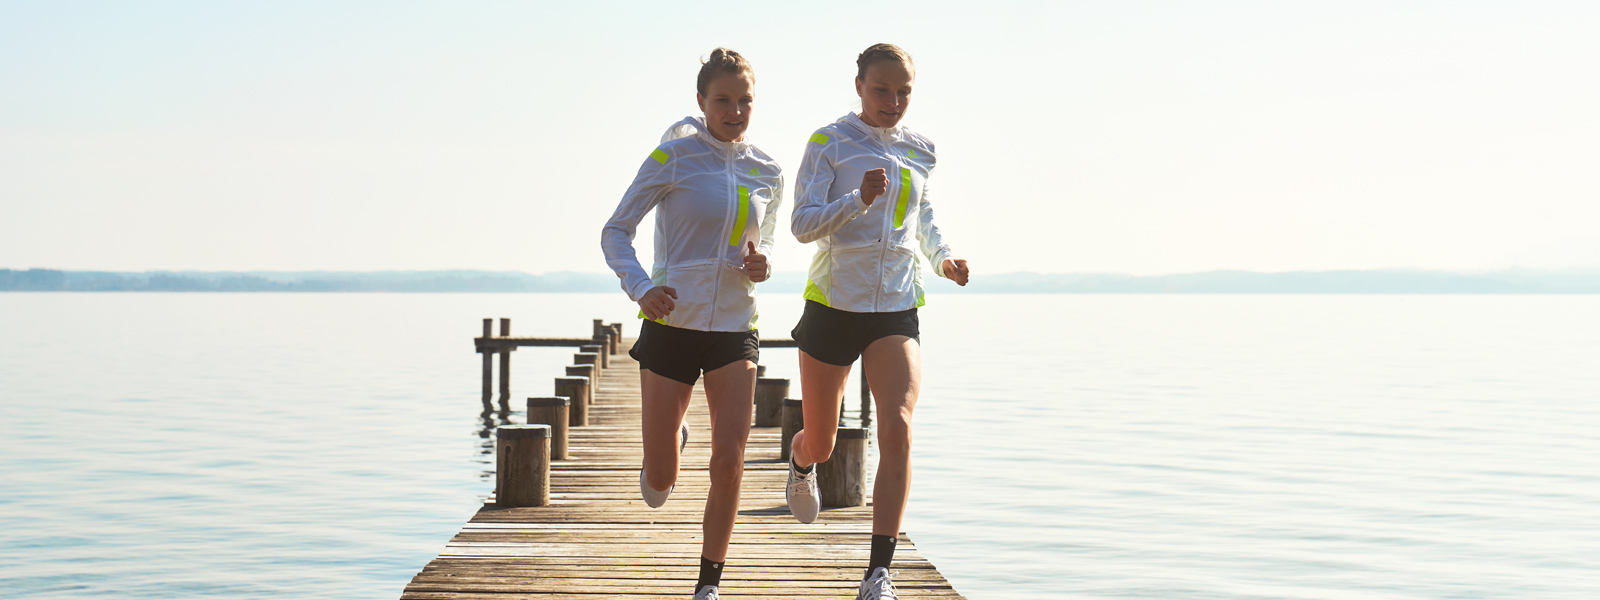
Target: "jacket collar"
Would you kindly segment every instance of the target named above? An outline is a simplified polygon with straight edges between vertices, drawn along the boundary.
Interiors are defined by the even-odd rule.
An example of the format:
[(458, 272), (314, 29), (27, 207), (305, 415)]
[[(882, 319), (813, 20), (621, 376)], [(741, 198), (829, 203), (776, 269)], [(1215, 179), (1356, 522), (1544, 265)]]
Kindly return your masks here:
[(669, 127), (662, 137), (661, 144), (683, 137), (694, 136), (720, 153), (741, 153), (747, 150), (751, 145), (748, 141), (724, 142), (716, 139), (705, 126), (703, 117), (688, 116)]
[(861, 119), (856, 112), (852, 112), (838, 120), (857, 129), (862, 133), (886, 145), (899, 139), (902, 135), (903, 128), (899, 126), (885, 128), (872, 126)]

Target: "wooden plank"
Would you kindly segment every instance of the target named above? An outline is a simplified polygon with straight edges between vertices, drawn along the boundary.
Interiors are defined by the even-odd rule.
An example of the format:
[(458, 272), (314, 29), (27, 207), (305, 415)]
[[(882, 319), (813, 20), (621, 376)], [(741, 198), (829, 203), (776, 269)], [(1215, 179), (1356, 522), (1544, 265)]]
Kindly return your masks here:
[[(692, 431), (675, 491), (665, 507), (650, 509), (639, 496), (637, 480), (641, 460), (638, 365), (624, 353), (618, 353), (596, 383), (589, 426), (568, 429), (568, 459), (552, 462), (549, 506), (506, 509), (495, 504), (493, 495), (406, 587), (401, 600), (508, 600), (519, 597), (552, 600), (597, 600), (603, 598), (658, 600), (689, 597), (697, 573), (704, 503), (709, 487), (710, 425), (703, 394), (698, 387), (687, 419)], [(782, 495), (787, 466), (778, 456), (781, 432), (777, 427), (753, 428), (748, 443), (739, 512), (720, 589), (723, 597), (798, 600), (853, 597), (870, 550), (871, 506), (824, 509), (815, 524), (800, 524), (790, 515)], [(902, 532), (895, 558), (896, 584), (902, 598), (963, 598)], [(594, 343), (587, 338), (475, 338), (479, 352), (527, 346), (579, 346)], [(762, 340), (762, 347), (793, 347), (793, 340)]]

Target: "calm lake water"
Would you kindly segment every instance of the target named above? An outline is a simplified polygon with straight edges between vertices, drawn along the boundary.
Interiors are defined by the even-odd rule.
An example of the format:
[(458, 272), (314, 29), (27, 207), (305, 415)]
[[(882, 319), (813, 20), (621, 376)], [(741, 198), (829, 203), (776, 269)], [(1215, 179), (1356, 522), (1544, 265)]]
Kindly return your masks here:
[[(957, 587), (971, 598), (1394, 598), (1600, 598), (1600, 296), (1444, 296), (940, 295), (923, 308), (924, 391), (917, 411), (914, 488), (905, 528)], [(636, 309), (620, 295), (337, 294), (3, 294), (0, 303), (0, 597), (393, 598), (471, 514), (491, 487), (479, 411), (480, 361), (470, 345), (483, 317), (512, 317), (515, 335), (587, 336), (590, 318), (631, 321)], [(525, 349), (514, 355), (513, 396), (544, 395), (571, 349)], [(785, 338), (801, 307), (795, 295), (772, 295), (762, 305), (768, 336)], [(767, 350), (770, 375), (794, 377), (794, 350)]]

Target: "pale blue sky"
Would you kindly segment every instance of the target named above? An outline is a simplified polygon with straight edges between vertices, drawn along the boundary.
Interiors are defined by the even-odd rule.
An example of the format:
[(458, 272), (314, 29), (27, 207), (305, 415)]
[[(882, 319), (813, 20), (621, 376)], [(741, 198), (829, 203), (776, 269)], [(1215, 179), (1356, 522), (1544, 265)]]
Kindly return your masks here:
[[(597, 232), (664, 127), (695, 110), (692, 87), (699, 57), (721, 44), (753, 60), (759, 80), (751, 137), (793, 173), (808, 132), (853, 109), (854, 55), (874, 41), (900, 43), (918, 59), (919, 85), (906, 124), (933, 138), (941, 153), (932, 191), (942, 226), (977, 274), (1016, 271), (1165, 273), (1229, 268), (1263, 270), (1411, 267), (1464, 269), (1600, 265), (1600, 35), (1600, 5), (1592, 2), (1401, 2), (793, 3), (780, 5), (694, 2), (546, 6), (521, 2), (143, 2), (4, 2), (0, 11), (0, 268), (267, 270), (473, 269), (602, 272)], [(803, 271), (811, 252), (785, 233), (774, 260), (781, 271)]]

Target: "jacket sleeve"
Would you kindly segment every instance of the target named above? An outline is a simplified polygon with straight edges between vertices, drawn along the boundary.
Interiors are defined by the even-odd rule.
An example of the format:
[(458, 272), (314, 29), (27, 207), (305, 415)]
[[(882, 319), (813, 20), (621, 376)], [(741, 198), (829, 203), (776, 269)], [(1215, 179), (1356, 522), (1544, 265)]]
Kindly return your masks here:
[[(831, 234), (867, 210), (868, 206), (862, 201), (859, 189), (832, 200), (827, 197), (834, 179), (834, 165), (828, 151), (829, 143), (819, 143), (812, 141), (807, 144), (797, 179), (791, 223), (791, 231), (801, 243), (809, 243)], [(819, 132), (813, 138), (826, 135)]]
[(767, 204), (760, 226), (760, 239), (757, 250), (768, 257), (769, 273), (772, 269), (771, 255), (775, 244), (775, 230), (784, 190), (784, 181), (781, 171), (778, 176), (778, 182), (772, 193), (772, 198)]
[(943, 272), (943, 263), (945, 259), (952, 258), (953, 254), (950, 248), (944, 241), (940, 230), (934, 221), (934, 216), (929, 194), (928, 180), (924, 180), (918, 208), (919, 216), (917, 235), (923, 252), (932, 264), (934, 272), (941, 277), (947, 277)]
[[(637, 227), (645, 215), (658, 205), (672, 189), (676, 166), (666, 151), (658, 148), (651, 156), (646, 158), (613, 214), (602, 230), (601, 245), (608, 265), (621, 280), (621, 286), (631, 300), (637, 301), (655, 285), (639, 262), (633, 244)], [(667, 157), (665, 163), (658, 157)]]

